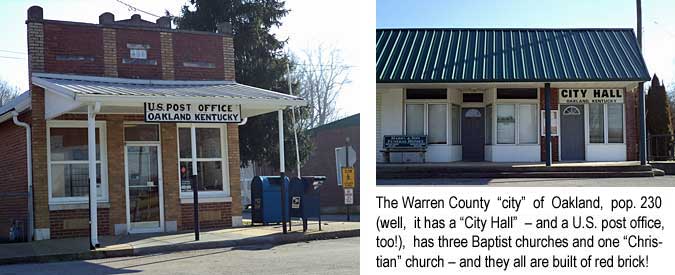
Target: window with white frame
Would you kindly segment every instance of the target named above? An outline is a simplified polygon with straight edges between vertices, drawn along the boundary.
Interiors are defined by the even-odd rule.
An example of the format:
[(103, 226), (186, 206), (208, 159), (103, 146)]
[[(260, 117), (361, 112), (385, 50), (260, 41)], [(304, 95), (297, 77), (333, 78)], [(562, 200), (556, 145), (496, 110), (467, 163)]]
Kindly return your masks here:
[[(225, 126), (217, 125), (208, 126), (200, 125), (195, 128), (196, 136), (197, 160), (197, 184), (199, 192), (202, 193), (216, 195), (229, 196), (228, 161), (227, 154), (226, 131)], [(192, 195), (192, 169), (191, 129), (188, 125), (178, 127), (179, 141), (179, 161), (180, 187), (181, 195), (185, 197)]]
[(538, 132), (537, 104), (532, 104), (515, 103), (511, 104), (496, 104), (496, 124), (497, 144), (537, 144)]
[(428, 144), (447, 144), (447, 104), (433, 103), (411, 103), (406, 105), (406, 135), (417, 136), (426, 135)]
[(607, 104), (589, 104), (589, 143), (624, 143), (624, 131), (623, 104), (619, 103), (611, 103)]
[[(48, 121), (48, 167), (49, 199), (50, 203), (79, 203), (88, 201), (89, 191), (88, 132), (86, 121)], [(97, 199), (101, 201), (107, 201), (107, 170), (105, 136), (105, 122), (97, 122), (95, 131), (96, 145), (96, 167)]]

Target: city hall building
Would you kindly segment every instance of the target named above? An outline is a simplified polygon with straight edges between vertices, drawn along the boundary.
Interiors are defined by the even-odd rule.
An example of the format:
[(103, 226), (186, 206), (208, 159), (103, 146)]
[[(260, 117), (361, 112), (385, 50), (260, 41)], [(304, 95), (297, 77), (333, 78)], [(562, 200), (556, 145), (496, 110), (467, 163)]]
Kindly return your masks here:
[[(650, 79), (634, 33), (632, 29), (378, 29), (376, 33), (377, 72), (376, 117), (378, 162), (445, 162), (468, 161), (503, 162), (544, 162), (550, 153), (551, 161), (616, 161), (637, 160), (639, 152), (638, 111), (638, 85)], [(408, 147), (412, 137), (424, 137), (423, 150), (389, 150), (406, 137), (404, 143)], [(550, 150), (546, 150), (546, 110), (548, 106), (550, 117)]]
[[(111, 13), (101, 13), (98, 24), (43, 19), (43, 8), (34, 6), (28, 9), (27, 26), (30, 90), (0, 108), (0, 229), (4, 240), (23, 227), (29, 238), (35, 240), (93, 235), (110, 235), (187, 230), (194, 228), (193, 187), (197, 186), (199, 201), (199, 224), (201, 228), (220, 228), (242, 225), (242, 215), (240, 187), (239, 126), (246, 123), (247, 118), (276, 111), (282, 119), (280, 110), (305, 104), (301, 98), (240, 84), (235, 81), (235, 64), (232, 32), (230, 24), (220, 24), (218, 33), (172, 30), (170, 17), (161, 17), (155, 22), (149, 22), (136, 15), (124, 20), (116, 20)], [(192, 182), (195, 169), (197, 173), (196, 183)]]

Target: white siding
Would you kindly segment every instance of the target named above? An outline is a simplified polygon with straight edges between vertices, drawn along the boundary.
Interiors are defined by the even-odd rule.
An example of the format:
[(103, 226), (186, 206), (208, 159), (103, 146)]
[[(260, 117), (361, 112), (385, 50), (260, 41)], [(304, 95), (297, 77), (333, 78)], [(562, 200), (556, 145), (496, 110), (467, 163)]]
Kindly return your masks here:
[(378, 101), (376, 112), (377, 119), (376, 124), (380, 124), (377, 127), (379, 131), (377, 134), (377, 158), (379, 162), (382, 158), (380, 152), (382, 145), (382, 137), (385, 135), (399, 135), (403, 134), (403, 89), (399, 88), (395, 89), (382, 89), (376, 91), (376, 101)]

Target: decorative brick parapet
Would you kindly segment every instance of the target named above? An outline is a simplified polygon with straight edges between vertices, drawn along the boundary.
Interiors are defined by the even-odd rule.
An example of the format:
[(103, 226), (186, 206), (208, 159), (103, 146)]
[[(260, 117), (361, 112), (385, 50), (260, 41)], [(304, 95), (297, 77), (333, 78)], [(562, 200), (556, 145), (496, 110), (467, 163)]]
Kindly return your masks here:
[(236, 79), (235, 64), (235, 58), (234, 51), (233, 38), (229, 36), (223, 36), (223, 47), (224, 69), (224, 76), (225, 80), (230, 80), (234, 81)]
[(33, 22), (27, 22), (27, 33), (29, 68), (30, 72), (45, 72), (44, 59), (45, 54), (44, 37), (44, 28), (43, 23)]
[(104, 75), (110, 77), (118, 77), (117, 62), (116, 30), (109, 28), (103, 28), (103, 37), (104, 59)]
[(162, 32), (160, 34), (161, 57), (162, 69), (162, 79), (169, 80), (173, 80), (175, 75), (173, 43), (172, 33)]

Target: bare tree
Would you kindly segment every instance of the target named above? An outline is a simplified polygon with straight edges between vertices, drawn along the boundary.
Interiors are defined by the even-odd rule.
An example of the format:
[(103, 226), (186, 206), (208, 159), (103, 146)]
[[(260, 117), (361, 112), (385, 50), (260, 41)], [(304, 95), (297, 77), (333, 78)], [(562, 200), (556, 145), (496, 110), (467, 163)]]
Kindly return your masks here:
[(0, 80), (0, 106), (4, 105), (19, 95), (19, 89), (16, 87), (11, 85), (5, 81), (4, 80)]
[(338, 118), (338, 111), (336, 108), (336, 98), (345, 84), (349, 83), (349, 66), (345, 65), (341, 57), (339, 50), (334, 48), (326, 48), (321, 45), (314, 49), (309, 49), (304, 51), (304, 58), (300, 58), (295, 71), (299, 86), (299, 95), (308, 101), (307, 116), (299, 127), (302, 129), (308, 129), (316, 127), (332, 121)]

